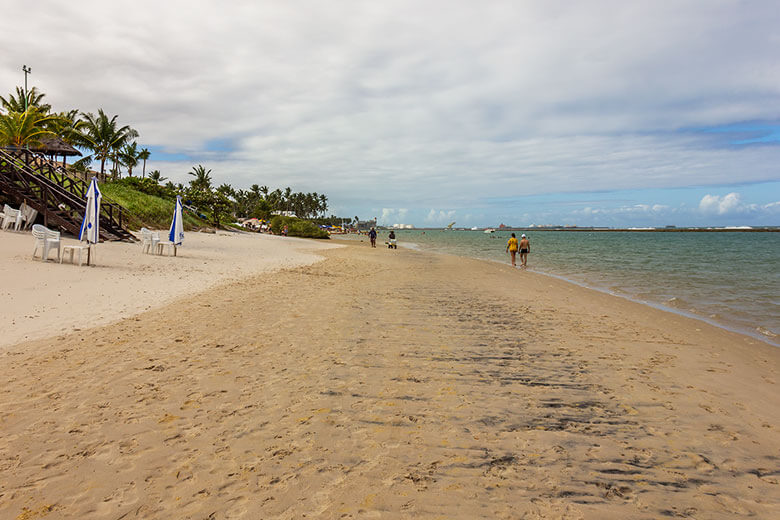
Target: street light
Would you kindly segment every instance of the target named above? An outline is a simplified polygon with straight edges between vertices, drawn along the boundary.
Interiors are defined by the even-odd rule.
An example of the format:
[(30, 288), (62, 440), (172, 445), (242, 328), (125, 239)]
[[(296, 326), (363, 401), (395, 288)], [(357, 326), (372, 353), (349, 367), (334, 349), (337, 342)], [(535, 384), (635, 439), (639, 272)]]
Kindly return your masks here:
[(26, 112), (28, 108), (28, 104), (27, 83), (27, 75), (31, 73), (31, 68), (26, 67), (26, 65), (23, 65), (23, 70), (25, 77), (25, 91), (24, 89), (25, 99), (24, 103), (25, 105), (25, 112)]

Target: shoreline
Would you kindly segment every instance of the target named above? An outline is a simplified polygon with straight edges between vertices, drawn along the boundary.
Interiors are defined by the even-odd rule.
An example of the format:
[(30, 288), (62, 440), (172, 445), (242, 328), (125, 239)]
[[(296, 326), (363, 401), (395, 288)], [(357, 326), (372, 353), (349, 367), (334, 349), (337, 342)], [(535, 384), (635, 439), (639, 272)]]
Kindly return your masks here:
[[(534, 270), (535, 273), (564, 281), (585, 289), (591, 290), (606, 294), (658, 310), (705, 323), (711, 326), (722, 329), (726, 331), (750, 337), (759, 341), (766, 343), (771, 346), (780, 348), (780, 340), (776, 340), (772, 337), (766, 335), (758, 331), (753, 331), (749, 329), (732, 326), (718, 322), (710, 318), (680, 309), (676, 309), (662, 304), (636, 298), (629, 295), (616, 293), (607, 289), (582, 283), (557, 274), (542, 271)], [(485, 259), (487, 261), (501, 263), (495, 260)]]
[[(606, 288), (601, 287), (553, 273), (536, 269), (531, 267), (531, 272), (556, 279), (590, 290), (624, 299), (628, 301), (666, 312), (692, 319), (734, 333), (750, 337), (774, 347), (780, 348), (780, 336), (770, 333), (761, 332), (761, 326), (752, 329), (748, 327), (723, 323), (706, 316), (682, 309), (678, 309), (661, 303), (645, 300), (626, 294), (622, 294)], [(435, 254), (448, 255), (458, 258), (474, 259), (500, 265), (507, 265), (505, 262), (491, 258), (460, 255), (456, 253), (425, 248), (414, 242), (401, 242), (399, 248)], [(336, 242), (340, 241), (346, 243), (358, 243), (362, 240), (355, 239), (337, 238)], [(563, 231), (561, 230), (547, 230), (551, 231)]]

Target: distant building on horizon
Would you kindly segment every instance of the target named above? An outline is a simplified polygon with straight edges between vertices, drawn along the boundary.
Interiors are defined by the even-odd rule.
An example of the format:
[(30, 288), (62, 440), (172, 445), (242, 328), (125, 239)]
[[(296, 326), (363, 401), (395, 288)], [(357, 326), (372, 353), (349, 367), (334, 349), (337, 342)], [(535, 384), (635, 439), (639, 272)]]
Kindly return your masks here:
[(376, 228), (377, 226), (377, 220), (375, 217), (374, 219), (365, 221), (362, 221), (358, 220), (357, 223), (356, 229), (359, 231), (363, 231), (363, 230), (367, 231), (371, 229), (372, 227)]

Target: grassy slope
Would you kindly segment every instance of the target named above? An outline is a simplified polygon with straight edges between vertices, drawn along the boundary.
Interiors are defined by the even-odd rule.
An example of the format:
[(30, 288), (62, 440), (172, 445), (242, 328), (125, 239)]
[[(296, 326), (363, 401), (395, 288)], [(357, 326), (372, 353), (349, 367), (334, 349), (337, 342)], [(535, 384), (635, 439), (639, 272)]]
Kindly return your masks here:
[[(174, 209), (174, 202), (169, 200), (139, 192), (127, 186), (111, 183), (101, 183), (100, 189), (104, 196), (122, 205), (135, 215), (142, 219), (146, 226), (152, 229), (169, 229)], [(207, 227), (207, 224), (185, 209), (183, 215), (184, 231)]]

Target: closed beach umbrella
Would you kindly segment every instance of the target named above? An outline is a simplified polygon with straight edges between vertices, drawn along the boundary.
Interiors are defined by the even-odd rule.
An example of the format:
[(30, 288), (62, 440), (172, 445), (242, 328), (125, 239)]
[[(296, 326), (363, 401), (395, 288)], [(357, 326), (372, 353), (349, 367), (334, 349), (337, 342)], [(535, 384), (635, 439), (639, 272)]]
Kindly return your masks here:
[[(79, 240), (85, 241), (89, 244), (97, 244), (99, 241), (99, 223), (100, 207), (102, 196), (98, 187), (97, 182), (94, 176), (86, 193), (86, 209), (79, 236)], [(90, 250), (88, 250), (87, 265), (90, 263)]]
[(177, 195), (174, 214), (169, 233), (169, 241), (177, 246), (181, 245), (184, 238), (182, 216), (182, 206), (181, 197)]

